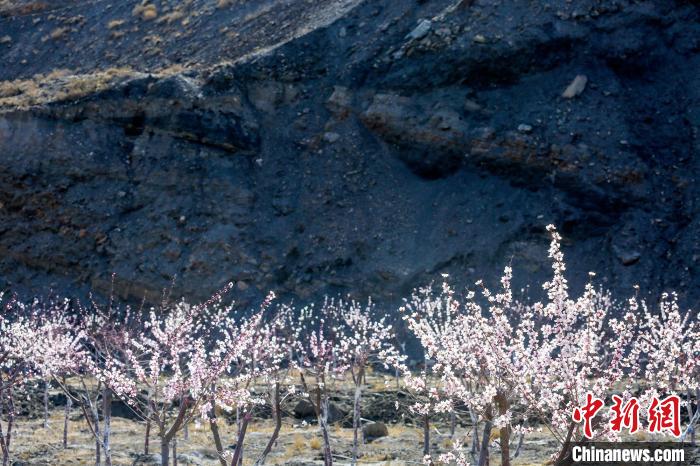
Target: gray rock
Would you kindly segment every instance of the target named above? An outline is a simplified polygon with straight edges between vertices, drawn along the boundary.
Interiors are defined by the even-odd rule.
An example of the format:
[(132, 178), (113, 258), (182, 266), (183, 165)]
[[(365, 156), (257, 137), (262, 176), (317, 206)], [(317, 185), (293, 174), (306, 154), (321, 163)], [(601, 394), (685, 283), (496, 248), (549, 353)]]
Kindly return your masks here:
[(415, 40), (419, 40), (425, 37), (430, 31), (432, 27), (432, 21), (425, 19), (421, 19), (418, 24), (406, 37), (406, 39)]
[(382, 422), (377, 422), (365, 425), (362, 430), (364, 436), (367, 441), (371, 441), (378, 438), (384, 437), (389, 435), (388, 429), (386, 425)]
[(137, 457), (132, 464), (132, 466), (138, 466), (157, 465), (161, 465), (161, 455), (155, 453), (146, 455), (142, 454)]
[(338, 133), (332, 132), (326, 132), (323, 137), (323, 138), (326, 142), (331, 143), (331, 144), (336, 142), (340, 139), (340, 135)]
[(316, 415), (314, 408), (312, 403), (306, 399), (301, 399), (296, 404), (293, 409), (294, 416), (297, 418), (302, 418), (315, 417)]
[[(306, 399), (302, 399), (294, 406), (293, 410), (294, 416), (301, 419), (315, 418), (316, 414), (312, 403)], [(347, 413), (337, 406), (338, 405), (330, 401), (328, 411), (328, 423), (335, 423), (341, 421), (346, 417)]]
[(533, 127), (531, 125), (525, 124), (519, 124), (517, 128), (519, 132), (526, 133), (530, 133), (533, 131)]
[(326, 108), (338, 118), (345, 118), (350, 113), (352, 102), (352, 96), (350, 92), (346, 87), (340, 86), (335, 86), (333, 92), (326, 102)]
[(588, 80), (587, 76), (583, 75), (577, 75), (573, 80), (567, 87), (562, 94), (562, 98), (570, 99), (575, 97), (581, 94), (585, 90)]
[(618, 248), (615, 248), (616, 255), (619, 260), (624, 266), (628, 266), (636, 264), (641, 258), (641, 254), (639, 251), (631, 249), (630, 250)]

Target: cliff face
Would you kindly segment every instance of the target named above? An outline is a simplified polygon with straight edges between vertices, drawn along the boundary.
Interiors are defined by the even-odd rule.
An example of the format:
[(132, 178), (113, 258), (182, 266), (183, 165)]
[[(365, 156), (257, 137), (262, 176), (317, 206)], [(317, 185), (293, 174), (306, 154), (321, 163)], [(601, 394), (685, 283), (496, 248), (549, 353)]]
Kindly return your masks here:
[(243, 297), (253, 298), (269, 289), (305, 299), (340, 292), (392, 301), (447, 272), (458, 285), (498, 277), (504, 265), (513, 264), (518, 285), (548, 276), (546, 224), (555, 223), (562, 230), (572, 282), (580, 285), (589, 270), (597, 270), (600, 283), (626, 296), (634, 283), (653, 292), (677, 288), (686, 306), (697, 305), (700, 258), (697, 175), (700, 169), (700, 9), (695, 3), (655, 1), (591, 1), (389, 0), (168, 2), (66, 2), (0, 2), (0, 106), (0, 287), (24, 292), (109, 290), (112, 271), (120, 297), (156, 299), (176, 275), (175, 294), (201, 299), (233, 279)]

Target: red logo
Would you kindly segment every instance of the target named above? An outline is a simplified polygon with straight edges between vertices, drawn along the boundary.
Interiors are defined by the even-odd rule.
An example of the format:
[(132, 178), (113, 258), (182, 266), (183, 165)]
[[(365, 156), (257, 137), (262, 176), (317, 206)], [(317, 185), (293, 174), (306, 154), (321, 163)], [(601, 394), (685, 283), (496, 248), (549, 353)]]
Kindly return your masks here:
[(623, 399), (616, 395), (612, 396), (614, 404), (611, 408), (612, 415), (611, 422), (611, 429), (615, 432), (621, 432), (623, 427), (629, 429), (630, 434), (638, 431), (639, 427), (639, 402), (637, 398), (633, 397), (623, 406), (622, 403)]
[(586, 405), (580, 408), (576, 407), (573, 413), (572, 418), (575, 422), (580, 423), (583, 419), (584, 423), (584, 435), (590, 439), (593, 437), (592, 428), (592, 420), (600, 409), (604, 406), (604, 402), (601, 400), (593, 397), (593, 396), (590, 392), (586, 394)]
[[(681, 433), (680, 422), (680, 396), (672, 395), (662, 400), (656, 397), (653, 398), (647, 410), (648, 422), (648, 433), (669, 433), (676, 437), (680, 437)], [(631, 433), (639, 431), (639, 416), (640, 404), (638, 399), (633, 397), (623, 404), (623, 399), (617, 395), (612, 395), (613, 404), (610, 409), (611, 416), (610, 427), (613, 432), (621, 432), (624, 427)], [(604, 405), (602, 400), (594, 397), (591, 393), (586, 393), (586, 405), (573, 409), (572, 418), (576, 423), (584, 422), (584, 435), (589, 439), (593, 438), (592, 420)]]
[(680, 398), (676, 395), (672, 395), (660, 401), (658, 398), (654, 398), (648, 410), (649, 422), (649, 432), (654, 433), (660, 433), (666, 431), (677, 437), (681, 436), (680, 423)]

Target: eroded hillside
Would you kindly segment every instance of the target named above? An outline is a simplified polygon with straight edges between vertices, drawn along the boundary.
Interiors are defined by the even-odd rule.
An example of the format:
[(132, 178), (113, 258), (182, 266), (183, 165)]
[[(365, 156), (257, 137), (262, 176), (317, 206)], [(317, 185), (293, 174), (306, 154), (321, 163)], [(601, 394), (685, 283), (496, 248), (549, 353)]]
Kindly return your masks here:
[(0, 287), (23, 291), (109, 289), (112, 271), (121, 297), (157, 297), (176, 275), (176, 293), (200, 299), (232, 279), (244, 297), (254, 298), (269, 289), (305, 299), (336, 292), (374, 295), (390, 302), (446, 272), (461, 284), (498, 276), (504, 265), (513, 263), (517, 284), (548, 274), (546, 225), (553, 222), (562, 228), (572, 281), (578, 284), (594, 269), (601, 283), (628, 295), (636, 282), (651, 290), (679, 289), (685, 306), (696, 305), (700, 254), (697, 185), (700, 113), (700, 13), (695, 3), (654, 1), (359, 1), (288, 1), (64, 2), (0, 1), (0, 154)]

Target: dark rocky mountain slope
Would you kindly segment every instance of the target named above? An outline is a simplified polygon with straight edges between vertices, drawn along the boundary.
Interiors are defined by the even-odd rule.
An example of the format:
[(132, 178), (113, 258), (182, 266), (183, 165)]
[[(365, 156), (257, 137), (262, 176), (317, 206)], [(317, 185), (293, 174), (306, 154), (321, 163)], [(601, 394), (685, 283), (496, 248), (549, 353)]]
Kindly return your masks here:
[(244, 298), (254, 298), (269, 289), (306, 300), (334, 293), (370, 294), (388, 303), (447, 272), (458, 285), (498, 277), (504, 265), (513, 264), (517, 284), (534, 283), (548, 275), (546, 224), (554, 223), (562, 230), (572, 282), (579, 287), (593, 269), (599, 282), (627, 297), (635, 283), (654, 293), (676, 288), (685, 307), (697, 306), (700, 252), (699, 188), (696, 182), (700, 167), (700, 6), (692, 2), (651, 0), (423, 0), (223, 0), (153, 1), (5, 1), (0, 1), (0, 139), (0, 286), (25, 293), (107, 291), (114, 271), (117, 294), (126, 299), (156, 298), (176, 275), (175, 293), (197, 299), (207, 296), (232, 279)]

